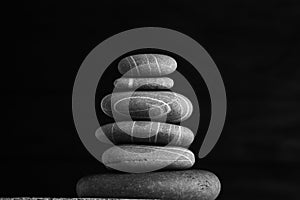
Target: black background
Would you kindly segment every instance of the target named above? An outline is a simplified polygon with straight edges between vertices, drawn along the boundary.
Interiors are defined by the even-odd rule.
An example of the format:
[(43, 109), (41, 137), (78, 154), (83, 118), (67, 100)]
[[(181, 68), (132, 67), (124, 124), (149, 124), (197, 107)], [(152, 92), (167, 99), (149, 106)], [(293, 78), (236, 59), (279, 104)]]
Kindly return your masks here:
[[(222, 190), (218, 199), (299, 199), (300, 177), (300, 105), (300, 63), (299, 58), (300, 46), (299, 42), (300, 4), (297, 0), (251, 1), (230, 1), (165, 1), (117, 1), (69, 3), (47, 1), (18, 3), (15, 44), (16, 66), (12, 68), (14, 74), (10, 77), (8, 83), (1, 85), (3, 99), (7, 99), (8, 103), (3, 105), (3, 112), (9, 128), (3, 130), (4, 139), (10, 139), (1, 146), (0, 157), (1, 183), (0, 196), (25, 196), (76, 197), (75, 188), (76, 182), (83, 176), (104, 171), (104, 167), (85, 149), (76, 132), (72, 116), (72, 90), (77, 71), (85, 58), (92, 49), (108, 37), (128, 29), (147, 26), (154, 26), (170, 28), (184, 33), (196, 40), (206, 49), (216, 63), (223, 78), (227, 93), (228, 107), (226, 123), (220, 139), (214, 149), (206, 158), (196, 161), (194, 168), (206, 169), (215, 173), (221, 180)], [(197, 150), (195, 144), (192, 149)]]

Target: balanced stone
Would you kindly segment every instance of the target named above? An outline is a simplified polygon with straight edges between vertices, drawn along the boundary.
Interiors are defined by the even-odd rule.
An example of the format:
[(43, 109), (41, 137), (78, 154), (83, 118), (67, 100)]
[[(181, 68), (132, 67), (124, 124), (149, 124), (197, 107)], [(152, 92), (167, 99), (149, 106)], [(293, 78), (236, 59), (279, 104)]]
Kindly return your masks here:
[(98, 197), (121, 198), (150, 198), (174, 200), (214, 200), (218, 195), (221, 189), (221, 185), (217, 176), (210, 172), (201, 170), (181, 170), (179, 171), (170, 171), (146, 173), (134, 174), (118, 173), (120, 174), (112, 173), (95, 175), (84, 177), (77, 183), (77, 193), (79, 197)]
[(116, 88), (127, 89), (169, 89), (173, 87), (174, 83), (174, 82), (171, 78), (165, 77), (161, 78), (120, 78), (116, 80), (115, 79), (114, 85)]
[(163, 145), (181, 146), (186, 147), (190, 145), (193, 142), (194, 136), (193, 132), (188, 128), (172, 124), (158, 122), (144, 121), (121, 121), (123, 122), (110, 123), (103, 126), (98, 129), (95, 134), (98, 139), (103, 142), (107, 141), (106, 138), (108, 138), (112, 143), (117, 144), (131, 144), (129, 143), (138, 144), (153, 144), (162, 146)]
[(122, 171), (126, 170), (127, 172), (138, 173), (147, 171), (151, 171), (161, 169), (186, 169), (192, 167), (195, 161), (194, 154), (190, 150), (180, 147), (167, 146), (163, 147), (156, 146), (138, 145), (120, 145), (118, 146), (114, 146), (106, 150), (102, 155), (102, 161), (105, 166)]
[(180, 122), (186, 120), (192, 114), (193, 108), (192, 104), (189, 99), (182, 95), (174, 92), (150, 91), (136, 91), (132, 92), (121, 92), (110, 94), (104, 97), (101, 102), (101, 107), (104, 113), (111, 117), (113, 117), (119, 121), (123, 121), (127, 119), (140, 120), (148, 120), (168, 122)]
[(177, 65), (176, 61), (172, 57), (164, 55), (156, 54), (137, 54), (139, 55), (135, 55), (129, 56), (124, 58), (119, 62), (118, 67), (119, 72), (125, 76), (160, 76), (169, 74), (175, 71), (177, 67)]

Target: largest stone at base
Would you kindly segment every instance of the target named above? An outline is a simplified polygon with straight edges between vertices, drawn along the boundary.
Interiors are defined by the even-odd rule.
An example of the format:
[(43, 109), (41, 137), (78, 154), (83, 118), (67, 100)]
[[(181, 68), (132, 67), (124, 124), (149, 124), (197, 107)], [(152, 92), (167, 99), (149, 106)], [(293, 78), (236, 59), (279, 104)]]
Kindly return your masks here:
[(136, 174), (114, 173), (101, 174), (84, 177), (77, 183), (77, 193), (79, 197), (92, 197), (115, 198), (150, 198), (175, 200), (179, 199), (184, 200), (211, 200), (217, 197), (221, 188), (220, 182), (216, 175), (210, 172), (201, 170), (183, 170), (179, 171), (166, 171)]

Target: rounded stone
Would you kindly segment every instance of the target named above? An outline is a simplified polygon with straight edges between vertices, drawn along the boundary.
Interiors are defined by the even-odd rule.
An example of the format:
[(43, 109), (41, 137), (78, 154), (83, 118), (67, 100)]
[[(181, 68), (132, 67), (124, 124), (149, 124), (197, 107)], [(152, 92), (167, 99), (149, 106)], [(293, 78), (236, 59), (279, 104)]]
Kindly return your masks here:
[(189, 129), (185, 127), (172, 124), (158, 122), (142, 121), (121, 121), (123, 122), (110, 123), (103, 126), (98, 129), (95, 134), (98, 139), (103, 142), (107, 142), (107, 138), (115, 144), (153, 144), (161, 146), (163, 145), (180, 146), (186, 147), (190, 145), (194, 140), (194, 136), (193, 132)]
[(120, 145), (118, 146), (114, 146), (106, 150), (102, 155), (102, 161), (105, 166), (112, 169), (116, 169), (121, 171), (125, 170), (126, 172), (139, 173), (147, 171), (151, 171), (161, 169), (187, 169), (193, 166), (195, 159), (194, 154), (190, 150), (180, 147), (174, 147), (168, 146), (164, 147), (143, 145)]
[(161, 78), (120, 78), (116, 80), (115, 80), (114, 84), (115, 88), (126, 89), (169, 89), (173, 87), (174, 83), (174, 82), (171, 78), (165, 77)]
[(192, 114), (193, 108), (192, 104), (189, 99), (182, 95), (174, 92), (152, 91), (135, 91), (133, 92), (119, 92), (107, 95), (102, 99), (101, 104), (102, 111), (109, 116), (114, 118), (118, 121), (125, 121), (129, 119), (135, 120), (146, 120), (168, 122), (180, 122), (186, 120)]
[(147, 198), (167, 200), (214, 200), (220, 192), (221, 188), (220, 182), (216, 175), (210, 172), (201, 170), (182, 170), (178, 171), (171, 171), (147, 173), (135, 174), (117, 173), (101, 174), (84, 177), (77, 183), (77, 195), (80, 197), (91, 197), (114, 198)]
[(138, 55), (134, 55), (123, 58), (118, 64), (118, 68), (119, 72), (125, 76), (131, 76), (135, 77), (140, 76), (160, 76), (169, 74), (175, 71), (177, 67), (177, 65), (176, 61), (172, 57), (164, 55), (158, 54), (136, 54)]

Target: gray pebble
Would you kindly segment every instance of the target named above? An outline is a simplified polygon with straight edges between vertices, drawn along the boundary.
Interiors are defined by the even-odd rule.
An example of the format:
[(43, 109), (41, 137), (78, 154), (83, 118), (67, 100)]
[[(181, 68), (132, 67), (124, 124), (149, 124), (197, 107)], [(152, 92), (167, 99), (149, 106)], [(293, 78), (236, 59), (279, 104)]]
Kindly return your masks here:
[(195, 159), (194, 154), (190, 150), (180, 147), (167, 146), (163, 147), (156, 146), (140, 145), (121, 145), (117, 146), (114, 146), (106, 150), (102, 155), (102, 161), (104, 165), (110, 168), (133, 173), (138, 173), (147, 171), (151, 171), (161, 169), (187, 169), (193, 166)]
[(114, 85), (116, 88), (127, 89), (138, 89), (136, 88), (143, 89), (169, 89), (173, 87), (174, 83), (174, 82), (171, 78), (165, 77), (161, 78), (120, 78), (116, 80), (115, 79)]
[(148, 144), (165, 145), (180, 146), (187, 147), (193, 142), (194, 136), (193, 132), (189, 129), (185, 127), (172, 124), (158, 122), (144, 121), (123, 121), (119, 122), (107, 124), (101, 127), (97, 130), (95, 135), (100, 141), (105, 142), (107, 138), (115, 144), (131, 144), (129, 143), (138, 144)]
[(116, 117), (120, 118), (116, 121), (125, 121), (127, 117), (127, 119), (148, 120), (168, 122), (180, 122), (186, 120), (192, 114), (193, 108), (192, 104), (189, 99), (181, 95), (174, 92), (164, 92), (160, 91), (156, 92), (152, 91), (137, 91), (135, 92), (120, 92), (108, 95), (103, 98), (101, 102), (101, 107), (104, 113), (111, 117)]
[(84, 177), (77, 183), (77, 193), (79, 197), (99, 197), (122, 198), (153, 198), (165, 200), (211, 200), (216, 199), (221, 189), (221, 185), (217, 176), (210, 172), (201, 170), (181, 170), (179, 171), (170, 171), (146, 173), (135, 174), (117, 173), (100, 174)]
[(139, 55), (134, 55), (126, 57), (121, 60), (118, 65), (118, 69), (120, 73), (125, 75), (126, 76), (138, 77), (139, 76), (161, 76), (169, 74), (175, 71), (177, 67), (177, 65), (176, 61), (172, 57), (164, 55), (156, 54), (137, 54)]

